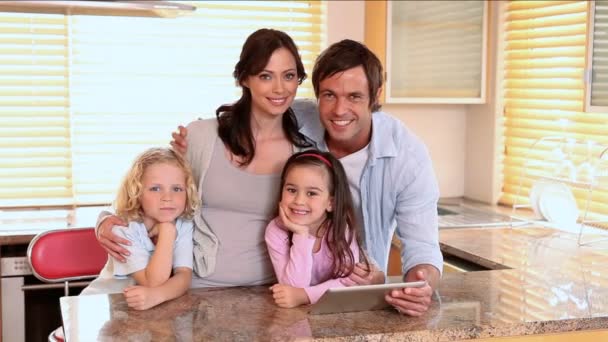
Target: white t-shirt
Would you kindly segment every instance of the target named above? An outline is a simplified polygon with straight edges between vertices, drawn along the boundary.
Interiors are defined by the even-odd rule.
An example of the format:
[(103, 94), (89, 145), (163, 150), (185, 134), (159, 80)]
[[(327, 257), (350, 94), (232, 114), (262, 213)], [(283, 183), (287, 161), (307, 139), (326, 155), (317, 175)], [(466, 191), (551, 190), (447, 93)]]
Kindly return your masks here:
[(365, 233), (361, 202), (360, 189), (361, 176), (366, 163), (369, 157), (369, 144), (365, 146), (365, 147), (358, 151), (339, 159), (343, 166), (348, 179), (349, 187), (351, 192), (353, 203), (353, 207), (355, 214), (356, 223), (359, 228), (359, 233), (362, 234), (361, 241), (365, 241)]
[[(112, 229), (113, 233), (132, 242), (131, 246), (124, 246), (130, 253), (125, 263), (117, 262), (110, 256), (107, 262), (100, 274), (88, 287), (83, 290), (81, 294), (117, 293), (121, 292), (127, 287), (135, 284), (135, 281), (130, 275), (146, 267), (155, 249), (155, 245), (149, 237), (145, 225), (141, 222), (130, 222), (127, 229), (115, 225)], [(178, 219), (176, 222), (176, 228), (177, 232), (173, 250), (173, 268), (182, 267), (192, 268), (193, 260), (193, 221)]]

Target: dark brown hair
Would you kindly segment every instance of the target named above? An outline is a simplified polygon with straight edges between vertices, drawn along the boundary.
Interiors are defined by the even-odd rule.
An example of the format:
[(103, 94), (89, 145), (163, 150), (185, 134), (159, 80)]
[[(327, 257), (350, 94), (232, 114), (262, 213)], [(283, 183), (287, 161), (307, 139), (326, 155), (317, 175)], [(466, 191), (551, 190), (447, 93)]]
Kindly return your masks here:
[[(294, 57), (296, 64), (296, 69), (299, 85), (307, 76), (304, 67), (295, 44), (291, 38), (284, 32), (272, 29), (259, 29), (250, 35), (246, 40), (242, 48), (239, 60), (233, 72), (233, 76), (238, 84), (242, 89), (242, 96), (233, 104), (220, 106), (216, 111), (216, 115), (218, 122), (218, 134), (223, 142), (233, 154), (242, 158), (241, 166), (249, 164), (255, 155), (255, 142), (251, 128), (250, 122), (252, 98), (250, 89), (241, 85), (249, 76), (256, 75), (263, 71), (275, 51), (280, 48), (286, 48)], [(288, 140), (294, 145), (301, 147), (310, 147), (310, 143), (304, 135), (299, 132), (296, 118), (293, 109), (289, 108), (282, 116), (282, 126)]]
[(329, 176), (328, 192), (333, 198), (332, 211), (327, 213), (327, 219), (322, 224), (326, 240), (327, 245), (333, 258), (332, 278), (337, 278), (349, 276), (358, 260), (354, 260), (354, 256), (349, 246), (355, 238), (357, 242), (360, 256), (369, 270), (369, 263), (365, 253), (361, 247), (360, 235), (357, 231), (363, 227), (357, 227), (354, 214), (353, 203), (347, 178), (342, 164), (331, 153), (314, 150), (307, 150), (292, 155), (287, 161), (282, 171), (280, 189), (281, 195), (289, 171), (298, 166), (317, 166), (323, 169)]
[(319, 87), (321, 81), (336, 74), (358, 66), (363, 66), (368, 83), (370, 103), (369, 107), (372, 112), (380, 110), (381, 106), (378, 101), (377, 94), (384, 82), (383, 75), (383, 68), (381, 63), (377, 56), (362, 43), (347, 39), (341, 41), (333, 44), (320, 54), (317, 58), (313, 69), (312, 78), (312, 82), (316, 97), (319, 98)]

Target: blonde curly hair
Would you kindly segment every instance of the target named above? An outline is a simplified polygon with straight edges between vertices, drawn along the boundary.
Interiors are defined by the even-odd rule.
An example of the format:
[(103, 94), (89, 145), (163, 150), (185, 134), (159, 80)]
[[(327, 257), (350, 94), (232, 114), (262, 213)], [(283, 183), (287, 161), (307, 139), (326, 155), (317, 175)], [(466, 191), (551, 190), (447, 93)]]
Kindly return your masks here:
[(190, 167), (182, 156), (171, 148), (150, 148), (138, 156), (135, 160), (132, 166), (125, 176), (118, 190), (117, 196), (114, 204), (116, 215), (127, 221), (142, 221), (144, 213), (140, 203), (140, 198), (143, 191), (142, 179), (145, 171), (150, 165), (165, 163), (175, 165), (183, 171), (185, 176), (186, 194), (186, 203), (184, 211), (179, 217), (191, 219), (199, 205), (200, 201)]

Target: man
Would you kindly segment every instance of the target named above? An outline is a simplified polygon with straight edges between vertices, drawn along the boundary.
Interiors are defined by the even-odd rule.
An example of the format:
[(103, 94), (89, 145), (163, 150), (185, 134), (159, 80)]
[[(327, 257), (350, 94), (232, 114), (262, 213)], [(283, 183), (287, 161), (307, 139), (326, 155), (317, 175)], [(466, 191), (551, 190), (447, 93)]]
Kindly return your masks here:
[[(348, 177), (360, 226), (364, 227), (365, 249), (372, 258), (386, 272), (391, 241), (395, 230), (402, 244), (401, 257), (405, 281), (425, 280), (429, 285), (418, 289), (412, 288), (401, 291), (394, 290), (385, 299), (402, 313), (415, 316), (425, 312), (430, 304), (432, 292), (438, 287), (443, 261), (438, 242), (437, 204), (439, 193), (431, 161), (425, 146), (396, 119), (380, 111), (379, 99), (383, 83), (383, 68), (377, 57), (362, 44), (351, 40), (344, 40), (330, 46), (317, 59), (313, 70), (312, 81), (318, 103), (318, 117), (309, 101), (296, 101), (292, 107), (298, 116), (302, 132), (316, 142), (319, 149), (329, 151), (342, 161)], [(358, 267), (355, 273), (357, 283), (378, 283), (377, 278)]]

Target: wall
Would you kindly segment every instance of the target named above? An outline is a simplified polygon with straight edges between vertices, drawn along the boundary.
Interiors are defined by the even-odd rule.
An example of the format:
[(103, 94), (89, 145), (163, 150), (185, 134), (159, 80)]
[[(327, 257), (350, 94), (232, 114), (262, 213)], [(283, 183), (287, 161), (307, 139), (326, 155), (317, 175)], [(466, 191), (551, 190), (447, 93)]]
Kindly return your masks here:
[(501, 11), (505, 1), (490, 1), (489, 11), (490, 17), (487, 78), (487, 102), (482, 105), (468, 105), (466, 109), (467, 113), (466, 122), (466, 140), (464, 191), (466, 197), (489, 203), (496, 203), (500, 194), (502, 180), (500, 176), (502, 171), (497, 166), (502, 165), (500, 159), (501, 155), (502, 137), (500, 126), (502, 111), (502, 106), (496, 98), (496, 94), (502, 92), (501, 82), (502, 78), (496, 71), (503, 69), (501, 62), (503, 58), (497, 51), (501, 51), (501, 32), (498, 28), (502, 26), (499, 20)]
[[(467, 120), (467, 105), (426, 105), (392, 104), (383, 106), (383, 110), (399, 118), (417, 135), (422, 139), (429, 149), (439, 184), (441, 197), (457, 197), (465, 195), (465, 160)], [(347, 38), (364, 41), (364, 24), (365, 13), (363, 1), (328, 1), (327, 21), (328, 25), (328, 44)]]

